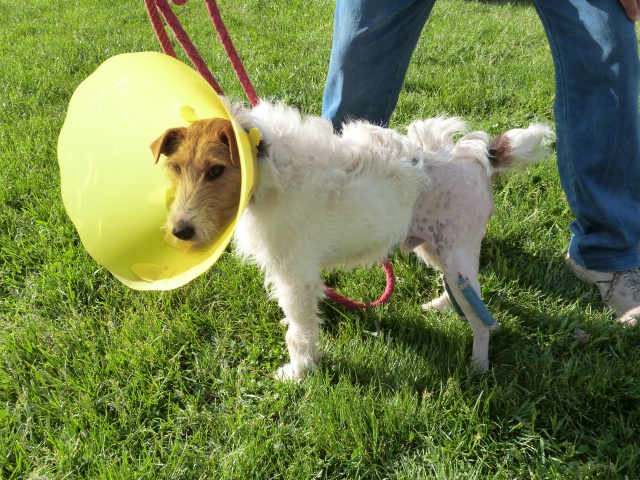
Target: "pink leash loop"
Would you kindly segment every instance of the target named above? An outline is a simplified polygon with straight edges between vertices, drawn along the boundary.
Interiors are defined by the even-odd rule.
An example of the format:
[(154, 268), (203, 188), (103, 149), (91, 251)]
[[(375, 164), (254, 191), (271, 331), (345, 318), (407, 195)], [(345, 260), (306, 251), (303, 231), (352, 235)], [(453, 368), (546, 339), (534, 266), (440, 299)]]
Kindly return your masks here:
[(339, 294), (324, 284), (325, 295), (332, 300), (350, 309), (363, 309), (372, 308), (385, 303), (391, 298), (395, 288), (396, 281), (392, 265), (387, 258), (381, 262), (381, 265), (385, 271), (387, 282), (385, 290), (380, 298), (368, 305), (364, 303), (351, 300)]
[[(178, 41), (200, 75), (208, 82), (218, 95), (224, 96), (223, 91), (184, 29), (167, 0), (144, 0), (146, 9), (155, 33), (165, 54), (178, 58), (161, 19), (163, 19), (170, 28)], [(210, 17), (239, 81), (250, 103), (254, 107), (259, 103), (259, 99), (234, 46), (221, 17), (219, 9), (215, 0), (205, 0)], [(388, 301), (393, 293), (396, 284), (393, 268), (386, 258), (381, 264), (385, 271), (387, 282), (385, 290), (380, 298), (369, 305), (346, 298), (324, 285), (325, 295), (334, 301), (348, 308), (355, 309), (366, 309), (380, 305)], [(186, 4), (188, 0), (172, 0), (174, 4), (179, 6)]]

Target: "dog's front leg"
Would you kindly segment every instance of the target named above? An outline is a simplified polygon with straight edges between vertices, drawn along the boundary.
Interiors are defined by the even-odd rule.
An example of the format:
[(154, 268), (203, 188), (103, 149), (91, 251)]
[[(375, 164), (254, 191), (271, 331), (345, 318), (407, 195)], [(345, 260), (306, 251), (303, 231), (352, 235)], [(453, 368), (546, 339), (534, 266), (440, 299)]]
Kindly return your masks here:
[(312, 280), (302, 281), (288, 277), (273, 277), (274, 293), (285, 315), (282, 323), (287, 325), (286, 342), (290, 357), (290, 362), (277, 370), (275, 378), (279, 380), (291, 380), (298, 381), (302, 380), (308, 371), (314, 369), (319, 359), (319, 330), (321, 321), (318, 315), (318, 303), (323, 294), (321, 281), (319, 277)]

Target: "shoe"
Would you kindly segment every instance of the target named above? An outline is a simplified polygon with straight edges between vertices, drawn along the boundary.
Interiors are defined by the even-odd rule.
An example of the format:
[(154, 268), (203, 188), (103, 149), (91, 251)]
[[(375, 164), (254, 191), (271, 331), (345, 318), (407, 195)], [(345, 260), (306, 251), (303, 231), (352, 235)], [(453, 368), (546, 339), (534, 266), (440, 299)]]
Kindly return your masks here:
[(612, 309), (620, 322), (629, 325), (636, 325), (640, 316), (640, 268), (631, 270), (612, 272), (602, 272), (588, 269), (580, 265), (572, 259), (567, 252), (565, 259), (568, 267), (576, 277), (582, 280), (597, 285), (604, 303)]

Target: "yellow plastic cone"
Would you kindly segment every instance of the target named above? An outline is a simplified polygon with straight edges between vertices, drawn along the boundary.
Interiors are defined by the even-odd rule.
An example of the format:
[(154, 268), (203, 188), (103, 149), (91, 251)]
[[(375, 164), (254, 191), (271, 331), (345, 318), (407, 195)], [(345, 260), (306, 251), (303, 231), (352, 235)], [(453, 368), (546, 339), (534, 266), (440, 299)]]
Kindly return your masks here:
[[(83, 244), (91, 256), (127, 286), (140, 290), (166, 290), (182, 286), (210, 268), (224, 251), (231, 240), (237, 223), (251, 197), (256, 175), (256, 150), (260, 134), (254, 129), (248, 135), (232, 117), (215, 92), (199, 74), (175, 58), (159, 53), (147, 52), (126, 54), (110, 58), (80, 85), (72, 96), (66, 119), (60, 134), (58, 148), (62, 196), (65, 207), (79, 234)], [(217, 240), (204, 248), (181, 250), (166, 244), (161, 228), (165, 223), (171, 199), (170, 186), (161, 162), (156, 165), (149, 145), (168, 128), (186, 126), (194, 120), (213, 117), (228, 119), (233, 123), (241, 158), (242, 186), (238, 215)]]

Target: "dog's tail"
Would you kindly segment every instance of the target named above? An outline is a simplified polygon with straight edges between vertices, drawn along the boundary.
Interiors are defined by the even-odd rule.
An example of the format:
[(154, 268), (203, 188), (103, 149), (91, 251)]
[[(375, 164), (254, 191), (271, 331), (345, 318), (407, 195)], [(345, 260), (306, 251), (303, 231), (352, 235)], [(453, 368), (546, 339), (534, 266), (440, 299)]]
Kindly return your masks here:
[[(442, 149), (450, 151), (454, 148), (455, 144), (454, 139), (468, 132), (468, 125), (458, 117), (445, 117), (441, 116), (422, 120), (418, 120), (409, 125), (407, 133), (408, 139), (420, 146), (421, 150), (432, 152), (436, 152)], [(489, 141), (487, 136), (486, 141)]]
[(533, 124), (525, 129), (512, 129), (494, 138), (489, 142), (488, 149), (488, 158), (494, 173), (506, 170), (518, 165), (527, 165), (541, 161), (548, 157), (550, 153), (550, 146), (555, 138), (553, 131), (549, 126), (542, 124)]

